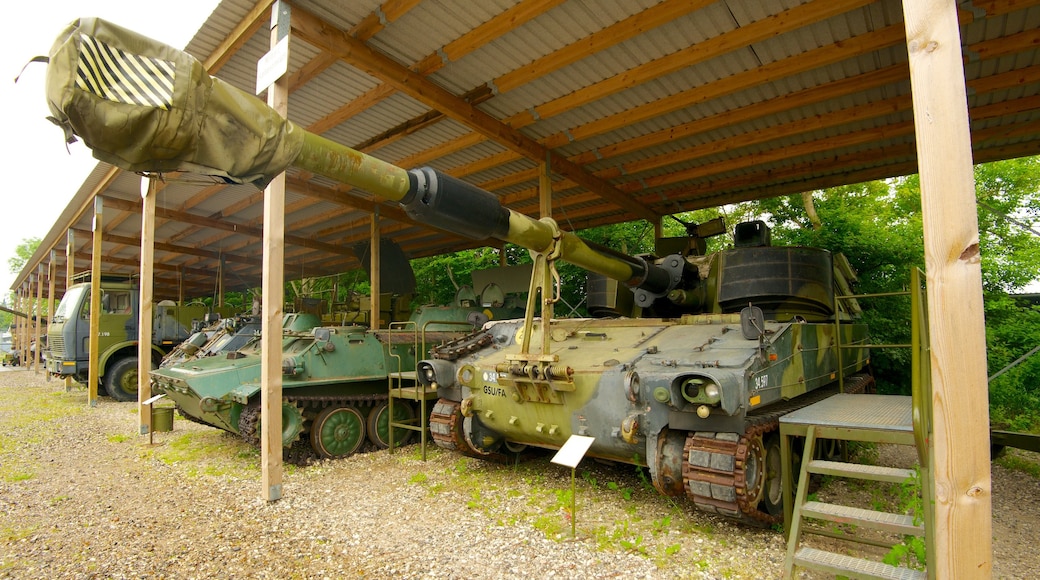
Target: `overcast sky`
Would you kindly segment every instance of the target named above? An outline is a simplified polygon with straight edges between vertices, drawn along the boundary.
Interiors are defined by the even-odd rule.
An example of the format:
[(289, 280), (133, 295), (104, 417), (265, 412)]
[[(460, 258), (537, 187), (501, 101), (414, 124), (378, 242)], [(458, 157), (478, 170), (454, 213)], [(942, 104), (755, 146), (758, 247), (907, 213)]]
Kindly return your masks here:
[(173, 3), (148, 0), (22, 0), (4, 3), (7, 25), (0, 38), (0, 146), (3, 164), (3, 191), (0, 195), (0, 294), (5, 300), (17, 274), (9, 272), (8, 262), (24, 239), (35, 237), (43, 238), (97, 163), (80, 142), (66, 149), (61, 130), (45, 119), (49, 114), (44, 95), (45, 65), (35, 63), (28, 66), (16, 85), (13, 80), (32, 57), (47, 54), (54, 40), (68, 23), (80, 17), (97, 16), (179, 48), (186, 45), (219, 2), (215, 0), (180, 0)]

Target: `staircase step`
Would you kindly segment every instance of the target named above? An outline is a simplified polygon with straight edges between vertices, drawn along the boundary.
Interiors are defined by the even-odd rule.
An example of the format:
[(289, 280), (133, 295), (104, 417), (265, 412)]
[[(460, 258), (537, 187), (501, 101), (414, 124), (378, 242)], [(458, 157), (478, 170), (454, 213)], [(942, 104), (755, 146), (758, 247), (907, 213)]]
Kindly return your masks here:
[(914, 476), (914, 470), (910, 469), (878, 466), (822, 460), (811, 460), (806, 468), (811, 473), (895, 483), (902, 483)]
[(902, 580), (926, 580), (927, 574), (922, 571), (892, 566), (884, 563), (825, 551), (806, 547), (802, 547), (794, 554), (794, 562), (796, 566), (854, 578)]
[(438, 393), (436, 389), (425, 389), (422, 387), (404, 387), (402, 388), (394, 388), (390, 389), (390, 396), (399, 399), (405, 399), (414, 401), (418, 401), (424, 398), (428, 400), (438, 398)]
[(914, 524), (911, 516), (876, 511), (814, 501), (804, 503), (801, 511), (802, 517), (810, 517), (840, 523), (847, 523), (904, 535), (924, 536), (924, 526)]

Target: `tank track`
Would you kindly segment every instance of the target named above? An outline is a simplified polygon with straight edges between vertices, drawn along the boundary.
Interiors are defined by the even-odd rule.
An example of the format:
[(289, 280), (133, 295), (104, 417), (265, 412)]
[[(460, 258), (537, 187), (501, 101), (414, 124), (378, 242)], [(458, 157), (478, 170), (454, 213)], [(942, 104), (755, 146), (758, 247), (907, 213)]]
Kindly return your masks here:
[(497, 452), (483, 452), (473, 447), (464, 434), (462, 422), (461, 403), (441, 398), (434, 406), (429, 419), (429, 429), (435, 444), (439, 447), (471, 457), (503, 463), (509, 462), (510, 458), (506, 454)]
[(489, 345), (493, 342), (493, 337), (489, 331), (481, 330), (434, 347), (430, 351), (432, 358), (443, 360), (454, 361), (462, 357), (477, 351)]
[[(747, 417), (745, 432), (741, 434), (728, 432), (692, 432), (687, 436), (682, 464), (682, 475), (687, 496), (698, 509), (757, 526), (769, 526), (782, 521), (782, 514), (773, 515), (752, 504), (753, 499), (748, 493), (746, 468), (749, 463), (749, 452), (753, 451), (752, 441), (778, 431), (780, 417), (837, 393), (838, 389), (835, 384)], [(846, 380), (845, 393), (864, 393), (874, 382), (869, 374), (858, 374)]]
[[(362, 412), (362, 417), (367, 417), (369, 411), (378, 404), (389, 399), (387, 394), (371, 394), (369, 395), (339, 396), (288, 396), (283, 398), (286, 402), (298, 404), (306, 417), (312, 416), (322, 409), (333, 405), (342, 406), (353, 406)], [(305, 428), (298, 438), (288, 447), (283, 449), (283, 462), (304, 467), (319, 460), (317, 452), (313, 449), (307, 436), (310, 426), (310, 419), (306, 419)], [(253, 401), (242, 410), (239, 420), (239, 434), (249, 444), (255, 447), (260, 447), (260, 435), (258, 429), (261, 412), (259, 401)], [(356, 453), (373, 452), (378, 447), (366, 439)]]

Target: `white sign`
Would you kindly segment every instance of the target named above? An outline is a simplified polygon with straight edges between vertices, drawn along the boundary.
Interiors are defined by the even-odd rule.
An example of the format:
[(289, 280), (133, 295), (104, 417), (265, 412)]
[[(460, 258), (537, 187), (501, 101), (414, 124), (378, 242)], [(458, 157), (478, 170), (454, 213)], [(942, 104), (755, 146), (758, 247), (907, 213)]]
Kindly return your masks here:
[(578, 435), (572, 435), (560, 449), (551, 460), (552, 463), (563, 465), (574, 469), (582, 459), (596, 438)]
[(159, 400), (167, 396), (164, 392), (164, 394), (160, 394), (152, 397), (144, 401), (142, 404), (146, 405), (150, 405)]
[(284, 75), (288, 69), (288, 42), (290, 37), (286, 36), (279, 41), (273, 48), (258, 61), (257, 68), (257, 73), (256, 94), (260, 94)]

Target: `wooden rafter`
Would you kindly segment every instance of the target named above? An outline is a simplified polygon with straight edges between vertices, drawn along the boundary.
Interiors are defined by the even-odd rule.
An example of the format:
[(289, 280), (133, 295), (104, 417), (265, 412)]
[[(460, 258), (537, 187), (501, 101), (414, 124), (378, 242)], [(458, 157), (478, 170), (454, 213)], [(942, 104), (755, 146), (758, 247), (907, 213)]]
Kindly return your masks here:
[(550, 155), (554, 171), (570, 178), (642, 219), (656, 219), (655, 215), (629, 197), (615, 190), (610, 184), (596, 178), (582, 169), (548, 150), (532, 139), (467, 103), (455, 95), (370, 48), (366, 45), (303, 10), (295, 10), (293, 25), (294, 33), (308, 43), (334, 54), (364, 71), (383, 80), (430, 107), (440, 110), (450, 117), (471, 127), (482, 134), (535, 160), (543, 159)]

